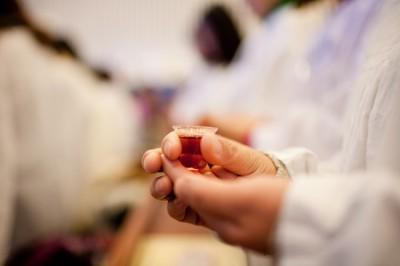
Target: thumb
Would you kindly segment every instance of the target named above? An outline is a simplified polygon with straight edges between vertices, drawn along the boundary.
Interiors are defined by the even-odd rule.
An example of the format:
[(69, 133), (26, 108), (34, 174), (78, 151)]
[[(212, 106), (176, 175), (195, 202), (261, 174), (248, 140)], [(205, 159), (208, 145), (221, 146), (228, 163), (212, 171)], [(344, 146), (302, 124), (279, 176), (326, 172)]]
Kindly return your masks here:
[(222, 166), (224, 168), (237, 175), (243, 175), (261, 174), (276, 175), (276, 168), (271, 160), (261, 152), (239, 143), (217, 135), (213, 135), (209, 134), (204, 136), (201, 143), (201, 148), (204, 159), (211, 164)]

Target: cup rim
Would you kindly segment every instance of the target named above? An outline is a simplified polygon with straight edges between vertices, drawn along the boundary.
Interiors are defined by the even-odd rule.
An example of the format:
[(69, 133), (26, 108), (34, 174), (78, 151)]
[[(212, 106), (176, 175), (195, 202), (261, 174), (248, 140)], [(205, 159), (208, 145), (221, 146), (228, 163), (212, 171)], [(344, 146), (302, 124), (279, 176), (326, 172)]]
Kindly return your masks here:
[(171, 127), (173, 128), (173, 129), (178, 135), (179, 136), (202, 136), (205, 134), (215, 134), (218, 130), (218, 128), (214, 127), (207, 126), (191, 125), (175, 125)]

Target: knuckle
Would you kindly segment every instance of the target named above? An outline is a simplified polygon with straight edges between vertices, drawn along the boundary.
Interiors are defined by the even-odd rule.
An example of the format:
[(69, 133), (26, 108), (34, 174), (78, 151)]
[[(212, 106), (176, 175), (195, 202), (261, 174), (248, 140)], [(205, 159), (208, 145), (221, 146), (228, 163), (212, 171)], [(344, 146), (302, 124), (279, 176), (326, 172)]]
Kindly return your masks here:
[(186, 194), (188, 190), (189, 190), (191, 185), (191, 181), (190, 178), (181, 178), (177, 180), (176, 179), (174, 186), (174, 190), (177, 196), (184, 198), (186, 197)]
[(227, 140), (223, 146), (223, 150), (222, 155), (223, 153), (224, 166), (234, 169), (236, 169), (239, 167), (241, 174), (252, 174), (259, 171), (263, 168), (265, 163), (262, 160), (261, 153), (255, 151), (241, 144), (231, 141)]
[(223, 145), (222, 151), (223, 159), (227, 165), (230, 165), (236, 163), (240, 156), (239, 145), (230, 141), (225, 141), (225, 145)]
[(195, 185), (192, 183), (194, 182), (192, 178), (184, 178), (180, 180), (175, 184), (175, 193), (182, 199), (190, 205), (192, 206), (196, 206), (201, 208), (205, 206), (205, 202), (204, 195), (196, 189)]
[(252, 159), (249, 160), (249, 166), (248, 164), (249, 169), (251, 172), (252, 173), (262, 172), (263, 171), (265, 166), (264, 165), (259, 155), (260, 154), (250, 154), (252, 155), (248, 157)]
[(264, 154), (260, 152), (257, 157), (258, 157), (257, 161), (258, 159), (257, 165), (258, 163), (257, 171), (256, 171), (257, 173), (270, 175), (274, 173), (275, 167), (274, 165), (268, 157)]
[(271, 164), (267, 159), (267, 158), (263, 153), (259, 152), (249, 151), (247, 154), (247, 166), (249, 174), (270, 174), (271, 172)]

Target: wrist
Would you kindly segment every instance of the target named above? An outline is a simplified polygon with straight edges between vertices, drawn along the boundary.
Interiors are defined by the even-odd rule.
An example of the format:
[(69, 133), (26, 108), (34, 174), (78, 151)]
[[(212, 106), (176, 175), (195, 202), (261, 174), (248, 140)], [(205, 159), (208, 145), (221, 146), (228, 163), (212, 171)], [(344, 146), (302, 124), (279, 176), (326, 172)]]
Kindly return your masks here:
[(290, 176), (289, 172), (285, 164), (278, 158), (272, 154), (270, 153), (266, 153), (265, 155), (269, 158), (275, 168), (275, 176), (280, 177), (285, 177), (289, 178)]

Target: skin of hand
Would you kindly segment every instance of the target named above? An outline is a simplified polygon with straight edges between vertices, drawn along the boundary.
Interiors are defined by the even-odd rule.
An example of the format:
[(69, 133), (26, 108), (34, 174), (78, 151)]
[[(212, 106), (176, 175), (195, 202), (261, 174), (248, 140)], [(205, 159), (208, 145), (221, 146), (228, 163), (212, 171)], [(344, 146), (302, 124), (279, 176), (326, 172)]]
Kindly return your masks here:
[(247, 115), (239, 114), (233, 114), (231, 115), (208, 115), (204, 116), (201, 120), (201, 124), (205, 126), (210, 126), (218, 128), (220, 134), (228, 138), (238, 141), (242, 143), (246, 143), (249, 133), (260, 124), (267, 122), (263, 119)]
[(181, 150), (181, 145), (178, 137), (175, 133), (171, 133), (164, 138), (161, 149), (150, 150), (144, 154), (142, 162), (144, 169), (150, 173), (164, 171), (164, 175), (156, 179), (153, 183), (151, 191), (154, 198), (163, 199), (173, 191), (177, 197), (167, 203), (170, 216), (180, 221), (208, 227), (217, 232), (220, 237), (228, 243), (241, 246), (265, 253), (272, 253), (272, 245), (273, 233), (282, 203), (289, 181), (281, 178), (267, 178), (266, 175), (274, 175), (277, 171), (269, 158), (263, 154), (243, 145), (216, 135), (207, 135), (202, 138), (201, 147), (204, 159), (214, 165), (196, 174), (184, 168), (178, 160)]
[(257, 15), (261, 17), (265, 16), (278, 2), (278, 0), (246, 0), (248, 4)]

